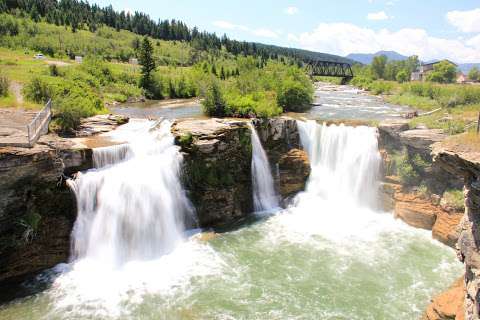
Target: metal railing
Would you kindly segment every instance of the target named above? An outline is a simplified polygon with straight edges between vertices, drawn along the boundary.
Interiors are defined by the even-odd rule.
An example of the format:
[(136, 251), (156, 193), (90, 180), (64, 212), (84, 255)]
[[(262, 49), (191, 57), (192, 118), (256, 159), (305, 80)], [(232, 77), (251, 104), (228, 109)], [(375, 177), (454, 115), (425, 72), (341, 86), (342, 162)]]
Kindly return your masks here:
[(35, 117), (27, 126), (28, 146), (33, 147), (38, 140), (41, 135), (48, 132), (48, 126), (51, 119), (52, 111), (51, 113), (52, 102), (50, 98), (45, 106)]

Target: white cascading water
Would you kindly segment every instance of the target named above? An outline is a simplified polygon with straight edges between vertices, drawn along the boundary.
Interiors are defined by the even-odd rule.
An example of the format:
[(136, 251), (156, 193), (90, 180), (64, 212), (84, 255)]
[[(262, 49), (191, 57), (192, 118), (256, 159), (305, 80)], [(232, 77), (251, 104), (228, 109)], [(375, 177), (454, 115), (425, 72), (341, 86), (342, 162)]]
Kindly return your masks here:
[(314, 192), (326, 199), (341, 200), (360, 205), (366, 205), (373, 207), (377, 197), (378, 177), (381, 159), (378, 149), (377, 132), (375, 128), (366, 126), (352, 127), (341, 125), (320, 125), (313, 121), (302, 122), (298, 121), (298, 125), (302, 144), (308, 153), (312, 169), (307, 188), (307, 192)]
[(268, 211), (279, 207), (279, 201), (278, 196), (275, 191), (270, 165), (267, 156), (256, 131), (255, 127), (250, 123), (252, 150), (252, 182), (253, 188), (254, 208), (256, 212)]
[[(123, 131), (129, 130), (130, 137), (122, 137), (132, 140), (126, 144), (94, 149), (93, 154), (94, 163), (98, 170), (93, 170), (81, 175), (72, 183), (77, 199), (78, 213), (72, 236), (73, 246), (73, 258), (78, 259), (87, 257), (115, 265), (121, 265), (128, 261), (153, 259), (169, 252), (182, 241), (184, 228), (184, 218), (192, 215), (193, 210), (180, 184), (179, 175), (181, 156), (174, 144), (174, 139), (170, 131), (171, 124), (166, 120), (158, 124), (153, 122), (136, 124), (124, 127)], [(122, 135), (121, 129), (116, 133)]]
[(311, 167), (311, 172), (305, 191), (298, 194), (287, 211), (289, 214), (280, 216), (281, 224), (301, 238), (319, 235), (333, 241), (348, 241), (350, 237), (363, 238), (374, 238), (386, 228), (394, 222), (389, 215), (380, 214), (376, 209), (378, 181), (378, 174), (381, 158), (378, 150), (377, 133), (375, 128), (363, 126), (355, 127), (319, 124), (314, 121), (297, 121), (302, 144), (309, 156)]

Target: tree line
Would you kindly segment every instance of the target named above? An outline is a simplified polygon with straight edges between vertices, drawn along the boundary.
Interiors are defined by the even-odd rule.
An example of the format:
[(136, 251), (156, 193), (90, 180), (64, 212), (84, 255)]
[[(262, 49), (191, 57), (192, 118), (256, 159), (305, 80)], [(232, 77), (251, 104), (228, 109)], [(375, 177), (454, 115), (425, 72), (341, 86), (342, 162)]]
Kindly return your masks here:
[(284, 56), (296, 61), (299, 65), (313, 60), (346, 61), (346, 59), (337, 56), (313, 52), (305, 50), (295, 49), (229, 39), (225, 34), (221, 38), (214, 33), (199, 31), (197, 27), (191, 28), (181, 21), (175, 19), (154, 21), (147, 14), (140, 12), (115, 11), (112, 6), (103, 7), (80, 0), (0, 0), (0, 12), (9, 13), (31, 17), (35, 21), (44, 20), (49, 23), (69, 26), (74, 33), (79, 29), (87, 29), (93, 32), (100, 26), (104, 25), (114, 28), (118, 31), (122, 29), (130, 31), (143, 36), (149, 36), (157, 39), (183, 41), (191, 43), (193, 47), (199, 50), (219, 50), (223, 47), (227, 51), (235, 55), (253, 56), (260, 57), (265, 61), (269, 58), (276, 59), (280, 56)]

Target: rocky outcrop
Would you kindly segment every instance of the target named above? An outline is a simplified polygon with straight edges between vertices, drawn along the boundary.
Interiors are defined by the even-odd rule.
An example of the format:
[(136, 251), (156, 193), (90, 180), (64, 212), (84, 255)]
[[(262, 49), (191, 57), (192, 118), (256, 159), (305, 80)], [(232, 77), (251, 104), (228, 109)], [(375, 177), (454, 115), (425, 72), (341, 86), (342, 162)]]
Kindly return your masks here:
[(463, 277), (461, 277), (446, 291), (440, 294), (434, 298), (424, 314), (421, 320), (464, 320), (465, 318), (464, 298), (465, 292), (465, 288), (464, 284)]
[(184, 184), (189, 196), (197, 211), (198, 222), (201, 227), (219, 226), (246, 216), (253, 211), (253, 205), (251, 179), (251, 133), (247, 122), (234, 120), (210, 119), (206, 120), (187, 120), (174, 123), (172, 129), (176, 142), (181, 148), (184, 158)]
[(80, 137), (85, 137), (103, 133), (112, 131), (119, 126), (128, 122), (129, 118), (121, 115), (105, 114), (107, 115), (99, 115), (87, 118), (81, 120), (79, 127), (75, 130), (75, 136)]
[[(176, 142), (184, 156), (184, 183), (190, 198), (197, 210), (198, 222), (201, 227), (221, 226), (249, 215), (253, 210), (251, 166), (251, 133), (248, 121), (227, 119), (210, 119), (206, 120), (185, 120), (174, 123), (172, 129)], [(265, 120), (255, 119), (253, 123), (269, 159), (275, 184), (283, 197), (290, 196), (304, 189), (306, 180), (310, 171), (308, 158), (305, 152), (300, 149), (300, 140), (296, 120), (286, 117), (279, 117)]]
[(434, 144), (433, 149), (434, 161), (447, 171), (464, 178), (465, 213), (460, 226), (460, 236), (457, 245), (457, 252), (460, 259), (465, 265), (465, 286), (466, 290), (465, 299), (465, 319), (470, 320), (475, 320), (480, 319), (480, 212), (480, 144), (477, 136), (471, 145), (463, 141), (455, 142), (455, 138), (445, 142)]
[(427, 153), (429, 155), (431, 151), (431, 147), (433, 143), (439, 142), (444, 140), (447, 136), (442, 129), (413, 129), (411, 130), (407, 130), (399, 133), (399, 137), (402, 144), (406, 146), (414, 149), (419, 152)]
[(70, 240), (70, 232), (75, 219), (75, 202), (73, 196), (63, 182), (63, 176), (65, 172), (75, 172), (91, 167), (91, 150), (76, 148), (73, 142), (52, 135), (42, 136), (34, 148), (20, 148), (10, 147), (0, 148), (0, 282), (15, 280), (67, 260), (69, 254)]
[(310, 164), (306, 151), (298, 149), (292, 149), (282, 156), (280, 157), (278, 165), (279, 167), (279, 176), (280, 194), (284, 199), (297, 193), (305, 188), (305, 185), (311, 171)]
[(305, 189), (306, 182), (310, 173), (310, 166), (307, 153), (301, 149), (301, 142), (296, 120), (288, 117), (278, 117), (270, 119), (257, 119), (253, 122), (258, 133), (260, 139), (269, 159), (270, 164), (273, 170), (273, 177), (276, 185), (282, 198), (285, 199)]
[(279, 163), (280, 158), (292, 149), (300, 149), (301, 147), (300, 137), (296, 120), (288, 117), (275, 117), (277, 118), (265, 119), (255, 119), (253, 122), (263, 146), (269, 158), (271, 166), (274, 167)]
[(441, 209), (433, 205), (429, 200), (424, 198), (423, 196), (413, 192), (409, 193), (398, 192), (394, 194), (395, 204), (395, 209), (394, 213), (396, 217), (401, 219), (413, 227), (431, 230), (435, 224), (437, 216), (441, 210)]

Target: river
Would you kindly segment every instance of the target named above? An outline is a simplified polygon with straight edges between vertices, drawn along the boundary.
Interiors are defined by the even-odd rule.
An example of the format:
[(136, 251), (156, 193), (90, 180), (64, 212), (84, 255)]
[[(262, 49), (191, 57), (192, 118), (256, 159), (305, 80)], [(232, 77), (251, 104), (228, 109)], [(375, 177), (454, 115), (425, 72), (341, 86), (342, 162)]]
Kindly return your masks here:
[[(378, 211), (375, 205), (378, 167), (380, 162), (375, 129), (367, 127), (327, 126), (311, 121), (299, 122), (302, 143), (310, 155), (312, 170), (305, 192), (300, 193), (287, 209), (279, 209), (272, 205), (247, 224), (237, 229), (205, 237), (197, 230), (184, 230), (182, 221), (191, 214), (191, 207), (179, 185), (178, 168), (181, 156), (174, 148), (167, 121), (160, 128), (150, 121), (135, 121), (114, 133), (111, 138), (129, 142), (127, 146), (93, 151), (99, 167), (81, 175), (73, 184), (81, 207), (73, 235), (74, 253), (71, 263), (58, 265), (26, 285), (47, 288), (37, 293), (1, 306), (0, 319), (360, 319), (418, 319), (434, 294), (443, 290), (461, 274), (462, 266), (457, 260), (453, 250), (431, 239), (430, 232), (412, 228), (393, 218), (391, 213)], [(253, 153), (258, 153), (256, 174), (265, 174), (265, 160), (257, 140)], [(328, 92), (332, 99), (342, 98), (344, 93)], [(161, 162), (165, 166), (152, 175), (152, 170)], [(271, 190), (258, 193), (271, 197)], [(158, 211), (165, 213), (160, 220), (156, 216)], [(400, 111), (393, 110), (388, 113), (397, 116)], [(259, 190), (272, 189), (267, 186), (259, 186)]]

